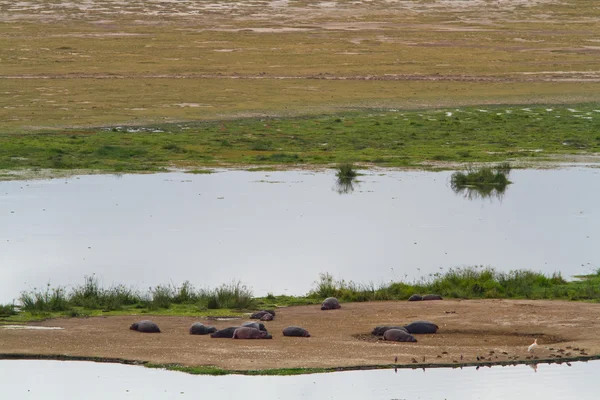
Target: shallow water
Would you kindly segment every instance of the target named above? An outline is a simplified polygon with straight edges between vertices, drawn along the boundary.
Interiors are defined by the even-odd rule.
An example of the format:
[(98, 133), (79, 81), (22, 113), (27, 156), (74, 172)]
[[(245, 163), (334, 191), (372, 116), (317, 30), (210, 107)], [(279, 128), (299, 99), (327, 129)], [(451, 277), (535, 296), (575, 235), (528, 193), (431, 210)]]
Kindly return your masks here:
[(536, 371), (525, 365), (506, 367), (450, 369), (405, 370), (399, 369), (396, 374), (393, 370), (360, 371), (281, 377), (253, 376), (195, 376), (177, 372), (149, 369), (143, 367), (85, 362), (39, 361), (0, 361), (0, 380), (3, 396), (12, 399), (43, 399), (47, 400), (82, 399), (155, 399), (198, 398), (231, 399), (235, 398), (296, 400), (301, 399), (408, 399), (456, 400), (473, 399), (497, 400), (516, 399), (597, 399), (600, 383), (597, 378), (599, 362), (579, 363), (556, 365), (539, 364)]
[(180, 173), (145, 175), (99, 175), (40, 181), (0, 182), (0, 303), (12, 301), (22, 291), (47, 284), (60, 285), (82, 283), (84, 275), (96, 274), (105, 286), (118, 282), (142, 288), (171, 282), (179, 284), (188, 279), (198, 287), (212, 286), (238, 279), (254, 289), (255, 294), (305, 294), (322, 271), (347, 280), (378, 283), (401, 279), (415, 279), (461, 265), (490, 265), (502, 270), (525, 268), (550, 273), (560, 270), (565, 276), (588, 273), (599, 266), (600, 246), (595, 245), (600, 237), (600, 169), (575, 167), (556, 170), (518, 170), (511, 173), (512, 182), (502, 198), (470, 200), (451, 191), (448, 172), (369, 172), (351, 194), (338, 194), (333, 173), (225, 171), (205, 176)]

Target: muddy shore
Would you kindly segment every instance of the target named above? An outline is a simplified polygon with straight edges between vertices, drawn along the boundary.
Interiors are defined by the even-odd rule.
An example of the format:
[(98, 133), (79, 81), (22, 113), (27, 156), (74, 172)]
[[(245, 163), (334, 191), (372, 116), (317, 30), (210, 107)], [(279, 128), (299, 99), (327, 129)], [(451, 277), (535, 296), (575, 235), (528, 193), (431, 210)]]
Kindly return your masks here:
[[(34, 355), (110, 358), (165, 364), (178, 364), (188, 366), (214, 366), (229, 370), (248, 370), (286, 368), (327, 368), (369, 366), (393, 364), (396, 356), (398, 365), (425, 366), (445, 364), (499, 363), (584, 357), (600, 354), (600, 340), (596, 333), (600, 325), (600, 304), (554, 301), (500, 300), (446, 300), (430, 302), (376, 302), (344, 304), (341, 310), (322, 311), (316, 306), (278, 308), (275, 320), (266, 324), (274, 340), (246, 340), (216, 339), (188, 334), (189, 326), (197, 320), (221, 328), (238, 325), (246, 320), (211, 320), (200, 317), (132, 316), (56, 319), (29, 324), (35, 326), (65, 328), (58, 330), (0, 329), (0, 352), (5, 357)], [(437, 334), (417, 335), (418, 343), (394, 343), (381, 341), (369, 334), (375, 325), (405, 324), (414, 320), (429, 320), (441, 326)], [(162, 334), (143, 334), (129, 330), (129, 324), (141, 319), (151, 319), (159, 324)], [(283, 337), (281, 330), (288, 325), (301, 325), (311, 332), (312, 338)], [(540, 345), (533, 354), (526, 350), (536, 337)]]

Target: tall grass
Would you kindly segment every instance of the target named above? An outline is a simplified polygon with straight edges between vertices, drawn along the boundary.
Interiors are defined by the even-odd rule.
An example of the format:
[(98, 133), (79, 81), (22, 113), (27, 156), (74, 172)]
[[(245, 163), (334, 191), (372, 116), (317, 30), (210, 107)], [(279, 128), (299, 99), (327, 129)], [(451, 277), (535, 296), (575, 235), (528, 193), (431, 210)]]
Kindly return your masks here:
[(413, 282), (394, 282), (377, 286), (372, 283), (368, 284), (359, 284), (342, 280), (335, 280), (331, 274), (321, 274), (313, 289), (306, 295), (311, 298), (323, 298), (332, 296), (344, 301), (399, 300), (404, 300), (417, 293), (421, 294), (434, 293), (444, 297), (469, 299), (478, 298), (508, 298), (541, 299), (600, 300), (600, 272), (587, 276), (583, 279), (576, 281), (566, 281), (559, 272), (550, 275), (524, 270), (501, 272), (489, 267), (477, 266), (451, 269), (446, 272), (432, 275), (428, 278)]
[(0, 304), (0, 317), (6, 317), (14, 315), (18, 314), (17, 313), (16, 306), (13, 304)]
[(45, 289), (41, 290), (34, 289), (30, 291), (22, 293), (19, 299), (23, 310), (33, 312), (41, 312), (64, 311), (71, 309), (65, 289), (61, 287), (53, 288), (48, 284)]
[(77, 309), (112, 311), (121, 310), (125, 307), (135, 305), (152, 310), (166, 309), (175, 304), (195, 304), (201, 309), (250, 309), (255, 302), (252, 290), (239, 282), (235, 281), (229, 284), (225, 284), (213, 289), (208, 288), (196, 290), (192, 283), (186, 281), (179, 286), (174, 284), (160, 285), (150, 288), (145, 292), (123, 285), (114, 285), (108, 288), (103, 288), (96, 276), (84, 276), (84, 284), (75, 286), (68, 292), (63, 287), (51, 288), (49, 284), (44, 290), (35, 289), (21, 293), (19, 300), (22, 310), (36, 313), (45, 312), (70, 311)]

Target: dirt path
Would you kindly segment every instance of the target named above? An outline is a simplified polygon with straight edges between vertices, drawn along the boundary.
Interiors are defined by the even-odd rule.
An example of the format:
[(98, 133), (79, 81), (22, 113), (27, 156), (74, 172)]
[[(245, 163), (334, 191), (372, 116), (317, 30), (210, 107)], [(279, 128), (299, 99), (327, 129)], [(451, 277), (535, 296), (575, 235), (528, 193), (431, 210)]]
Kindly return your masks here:
[[(344, 304), (341, 310), (323, 312), (314, 306), (279, 309), (275, 320), (266, 324), (274, 340), (250, 340), (212, 339), (208, 336), (193, 336), (188, 334), (189, 325), (198, 319), (190, 317), (151, 317), (162, 329), (162, 334), (143, 334), (127, 329), (131, 323), (148, 317), (132, 316), (77, 319), (58, 319), (32, 324), (38, 326), (61, 327), (65, 330), (12, 330), (0, 328), (0, 353), (44, 354), (117, 358), (164, 363), (175, 363), (193, 366), (209, 365), (238, 370), (304, 367), (334, 367), (391, 364), (397, 355), (399, 364), (473, 363), (481, 356), (488, 362), (525, 360), (530, 356), (526, 348), (537, 337), (540, 346), (534, 355), (541, 359), (600, 354), (600, 338), (597, 334), (600, 324), (600, 305), (575, 302), (490, 300), (444, 301), (434, 302), (377, 302)], [(391, 343), (376, 340), (368, 334), (375, 325), (402, 324), (421, 319), (437, 323), (440, 327), (437, 335), (417, 335), (418, 343)], [(304, 326), (312, 333), (311, 339), (282, 337), (281, 329), (290, 325)], [(201, 321), (221, 328), (238, 325), (241, 321)]]

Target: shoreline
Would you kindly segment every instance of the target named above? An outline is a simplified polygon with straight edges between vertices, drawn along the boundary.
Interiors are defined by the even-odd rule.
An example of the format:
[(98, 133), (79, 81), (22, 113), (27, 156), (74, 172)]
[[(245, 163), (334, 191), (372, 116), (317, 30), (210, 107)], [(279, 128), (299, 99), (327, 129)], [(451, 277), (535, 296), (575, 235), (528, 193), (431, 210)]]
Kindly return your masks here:
[(99, 357), (73, 356), (58, 354), (24, 354), (0, 353), (0, 360), (15, 360), (59, 361), (82, 362), (90, 362), (139, 366), (147, 368), (179, 372), (196, 375), (222, 376), (227, 375), (262, 376), (284, 376), (303, 375), (338, 372), (395, 369), (428, 369), (449, 368), (453, 369), (471, 367), (516, 366), (520, 365), (559, 364), (574, 362), (584, 362), (600, 360), (600, 355), (572, 357), (566, 357), (554, 359), (523, 360), (511, 361), (485, 362), (453, 363), (392, 364), (344, 366), (325, 368), (302, 368), (288, 369), (284, 368), (248, 370), (227, 370), (212, 366), (192, 367), (175, 364), (154, 364), (147, 361)]
[[(37, 170), (28, 168), (9, 170), (0, 170), (0, 182), (31, 181), (62, 179), (70, 179), (83, 176), (116, 175), (146, 175), (179, 173), (190, 175), (206, 175), (231, 172), (289, 172), (308, 171), (316, 173), (326, 173), (335, 170), (336, 164), (286, 164), (272, 165), (250, 164), (229, 164), (225, 165), (200, 165), (196, 168), (167, 168), (163, 170), (131, 171), (116, 172), (104, 170), (72, 169), (45, 169)], [(555, 170), (569, 168), (600, 168), (600, 154), (596, 153), (582, 154), (549, 155), (549, 158), (556, 158), (552, 161), (546, 160), (533, 161), (520, 159), (507, 161), (513, 170)], [(423, 166), (382, 166), (371, 163), (355, 163), (356, 169), (360, 171), (370, 171), (374, 173), (395, 172), (439, 172), (463, 170), (467, 166), (477, 167), (498, 165), (498, 162), (466, 162), (462, 163), (438, 161), (440, 162), (423, 162)], [(196, 172), (199, 168), (202, 172)]]
[[(600, 339), (594, 334), (600, 327), (600, 304), (543, 300), (443, 300), (426, 302), (388, 301), (343, 304), (341, 310), (321, 311), (318, 306), (297, 306), (278, 309), (275, 320), (265, 323), (274, 338), (270, 340), (246, 340), (218, 339), (188, 334), (189, 325), (198, 320), (222, 328), (241, 324), (245, 319), (234, 321), (217, 321), (195, 317), (157, 316), (126, 316), (52, 319), (27, 325), (61, 327), (63, 330), (9, 330), (0, 328), (0, 359), (44, 359), (113, 362), (174, 370), (195, 374), (285, 375), (352, 370), (394, 368), (434, 368), (552, 363), (600, 359)], [(441, 326), (437, 334), (416, 335), (418, 343), (384, 342), (368, 334), (374, 326), (398, 324), (421, 319), (431, 321)], [(153, 335), (130, 331), (127, 326), (134, 321), (149, 318), (159, 324), (162, 333)], [(291, 338), (281, 336), (281, 328), (292, 325), (304, 326), (311, 334), (311, 338)], [(533, 355), (526, 350), (535, 337), (541, 344)]]

